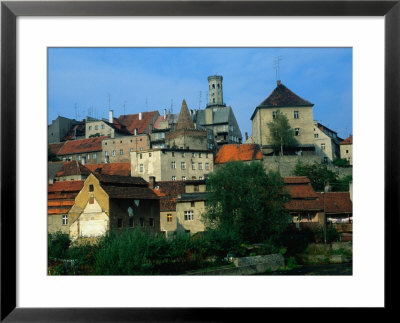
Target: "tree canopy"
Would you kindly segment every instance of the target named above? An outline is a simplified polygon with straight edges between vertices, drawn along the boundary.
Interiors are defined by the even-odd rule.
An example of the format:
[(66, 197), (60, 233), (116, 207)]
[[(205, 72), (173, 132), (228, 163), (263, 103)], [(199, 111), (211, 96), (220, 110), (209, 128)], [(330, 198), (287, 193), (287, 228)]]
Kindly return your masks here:
[(290, 126), (289, 122), (285, 114), (278, 110), (277, 109), (275, 118), (270, 122), (267, 125), (269, 129), (271, 138), (271, 144), (276, 147), (280, 147), (280, 154), (283, 155), (284, 147), (290, 147), (296, 145), (296, 141), (294, 137), (294, 130)]
[(266, 173), (261, 163), (254, 162), (250, 164), (245, 164), (242, 162), (230, 162), (225, 164), (209, 175), (207, 182), (207, 195), (206, 212), (203, 216), (203, 220), (207, 229), (211, 229), (228, 232), (233, 232), (244, 241), (249, 242), (263, 242), (269, 239), (274, 239), (285, 230), (290, 222), (290, 215), (284, 210), (284, 205), (289, 199), (289, 195), (285, 189), (283, 180), (279, 173), (275, 172)]
[(315, 162), (314, 164), (304, 164), (299, 160), (296, 165), (294, 171), (294, 175), (299, 176), (306, 176), (311, 180), (311, 184), (315, 191), (323, 191), (325, 186), (329, 183), (333, 191), (349, 191), (349, 182), (353, 180), (351, 175), (341, 178), (339, 178), (338, 174), (328, 169), (328, 166), (325, 164), (320, 164)]

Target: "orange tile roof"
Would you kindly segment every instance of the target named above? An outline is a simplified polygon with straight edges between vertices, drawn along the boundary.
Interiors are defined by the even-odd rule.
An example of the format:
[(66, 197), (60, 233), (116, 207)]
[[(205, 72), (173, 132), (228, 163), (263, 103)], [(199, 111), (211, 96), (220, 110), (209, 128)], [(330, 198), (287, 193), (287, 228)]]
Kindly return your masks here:
[(48, 214), (67, 214), (71, 208), (69, 207), (65, 208), (48, 208)]
[(172, 211), (176, 210), (176, 201), (178, 194), (182, 194), (185, 193), (185, 181), (161, 181), (155, 183), (153, 191), (156, 195), (160, 197), (160, 211)]
[(352, 141), (353, 137), (351, 134), (350, 136), (341, 142), (340, 141), (340, 145), (347, 145), (352, 144)]
[(222, 164), (231, 161), (242, 161), (263, 160), (262, 152), (258, 144), (227, 144), (222, 146), (215, 157), (214, 164)]
[(67, 141), (62, 148), (58, 153), (58, 155), (78, 154), (79, 153), (94, 152), (103, 150), (102, 149), (102, 140), (109, 137), (104, 136), (102, 137), (97, 137), (85, 139)]
[(148, 125), (152, 122), (153, 118), (155, 118), (159, 115), (159, 111), (152, 111), (150, 112), (142, 112), (142, 120), (139, 120), (139, 114), (136, 114), (122, 115), (118, 118), (118, 122), (126, 127), (127, 130), (132, 134), (134, 134), (134, 131), (136, 127), (138, 130), (138, 134), (143, 134), (146, 129)]
[(311, 185), (288, 185), (286, 187), (289, 192), (292, 199), (304, 199), (317, 198), (318, 196), (316, 193), (313, 189)]
[(78, 192), (82, 189), (84, 182), (85, 181), (64, 181), (62, 182), (55, 182), (52, 184), (48, 184), (48, 192), (73, 192), (78, 191)]
[(74, 204), (74, 200), (48, 200), (48, 207), (55, 207), (68, 206), (72, 206)]
[(87, 164), (85, 165), (90, 171), (94, 173), (98, 173), (108, 175), (130, 176), (131, 174), (131, 165), (130, 161), (125, 163), (117, 163), (95, 164)]

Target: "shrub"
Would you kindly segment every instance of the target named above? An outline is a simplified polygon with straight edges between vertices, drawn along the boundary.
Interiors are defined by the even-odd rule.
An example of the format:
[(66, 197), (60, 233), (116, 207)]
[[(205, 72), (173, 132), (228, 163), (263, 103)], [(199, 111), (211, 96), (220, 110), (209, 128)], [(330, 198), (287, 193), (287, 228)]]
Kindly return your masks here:
[[(327, 226), (326, 231), (326, 239), (327, 243), (335, 242), (340, 240), (340, 234), (335, 227)], [(322, 227), (318, 227), (318, 228), (314, 230), (314, 241), (317, 242), (324, 242), (324, 228)]]
[(69, 236), (67, 234), (63, 234), (63, 233), (59, 231), (53, 234), (48, 234), (48, 258), (57, 258), (62, 259), (66, 258), (68, 249), (70, 244)]

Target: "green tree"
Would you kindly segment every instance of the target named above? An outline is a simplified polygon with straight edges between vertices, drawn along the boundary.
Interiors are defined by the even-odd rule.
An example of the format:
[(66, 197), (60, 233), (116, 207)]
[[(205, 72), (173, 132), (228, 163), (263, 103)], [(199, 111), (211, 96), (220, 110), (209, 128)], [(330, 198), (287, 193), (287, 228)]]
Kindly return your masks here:
[(250, 164), (245, 164), (241, 162), (230, 162), (225, 164), (209, 175), (207, 182), (207, 196), (206, 211), (202, 218), (206, 228), (221, 231), (232, 232), (238, 236), (242, 241), (251, 242), (262, 242), (268, 239), (273, 239), (285, 230), (290, 220), (290, 216), (284, 209), (284, 204), (289, 200), (289, 196), (284, 188), (283, 180), (279, 173), (274, 172), (266, 173), (261, 163), (254, 162)]
[(337, 158), (333, 160), (333, 164), (336, 166), (341, 167), (349, 167), (350, 165), (349, 166), (349, 161), (347, 159), (343, 158)]
[(286, 116), (280, 110), (276, 110), (276, 117), (270, 122), (267, 125), (269, 129), (271, 137), (271, 141), (272, 145), (280, 149), (280, 154), (283, 155), (283, 151), (284, 147), (290, 147), (296, 145), (296, 141), (294, 137), (294, 130), (290, 127), (289, 122)]
[(349, 187), (349, 183), (352, 179), (352, 176), (347, 176), (343, 178), (339, 178), (338, 174), (328, 169), (328, 166), (325, 164), (320, 164), (316, 162), (313, 164), (303, 164), (299, 159), (294, 170), (294, 175), (299, 176), (305, 176), (309, 178), (311, 182), (311, 184), (315, 191), (323, 191), (325, 186), (329, 183), (333, 191), (348, 191)]

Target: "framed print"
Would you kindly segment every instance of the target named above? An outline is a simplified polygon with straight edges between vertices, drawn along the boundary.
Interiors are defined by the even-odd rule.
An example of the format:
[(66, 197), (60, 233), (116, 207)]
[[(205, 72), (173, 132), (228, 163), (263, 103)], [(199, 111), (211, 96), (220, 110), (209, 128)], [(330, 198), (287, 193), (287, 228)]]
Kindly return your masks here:
[[(94, 320), (102, 322), (145, 321), (234, 321), (239, 309), (246, 315), (272, 308), (292, 309), (302, 307), (330, 308), (369, 307), (391, 309), (394, 305), (389, 291), (399, 279), (391, 273), (395, 242), (393, 238), (398, 232), (398, 192), (399, 137), (398, 130), (399, 110), (400, 5), (397, 1), (94, 1), (3, 1), (1, 7), (1, 96), (1, 321), (10, 322), (35, 320), (79, 322)], [(178, 60), (169, 49), (219, 49), (221, 63), (230, 48), (250, 49), (242, 55), (253, 59), (251, 48), (289, 48), (293, 50), (304, 48), (349, 48), (353, 77), (350, 82), (343, 76), (342, 84), (352, 84), (354, 116), (354, 131), (357, 143), (354, 152), (354, 213), (364, 219), (355, 222), (353, 274), (349, 276), (317, 277), (251, 276), (239, 277), (217, 276), (120, 276), (48, 275), (47, 258), (47, 220), (40, 217), (47, 208), (47, 181), (41, 178), (48, 172), (44, 153), (47, 149), (47, 113), (55, 113), (50, 118), (55, 119), (60, 112), (49, 108), (54, 77), (50, 67), (56, 59), (67, 62), (73, 58), (73, 51), (66, 50), (59, 56), (54, 55), (64, 49), (136, 48), (158, 50), (157, 54), (143, 49), (143, 57), (152, 63), (152, 56), (160, 55), (169, 60), (171, 69)], [(123, 205), (127, 219), (115, 219), (115, 226), (141, 226), (145, 222), (154, 225), (154, 218), (129, 220), (143, 202), (135, 199), (133, 205)], [(256, 63), (261, 73), (275, 74), (278, 88), (281, 84), (278, 58), (274, 67)], [(216, 95), (216, 103), (209, 94), (208, 105), (224, 103), (222, 96), (222, 77), (215, 75), (207, 86), (221, 87), (221, 99)], [(200, 58), (192, 51), (185, 63), (187, 73), (195, 73), (188, 65), (200, 67)], [(122, 65), (121, 57), (111, 50), (102, 59)], [(193, 162), (202, 152), (191, 152), (191, 169), (203, 169), (203, 164)], [(257, 109), (244, 103), (242, 110), (251, 109), (244, 118), (256, 118)], [(100, 158), (122, 158), (123, 149), (119, 148)], [(331, 94), (330, 98), (337, 106), (333, 115), (340, 113), (341, 98)], [(105, 117), (104, 125), (116, 128), (113, 114)], [(113, 196), (129, 194), (125, 184), (124, 190), (108, 189)], [(71, 71), (63, 70), (57, 77), (67, 80)], [(193, 212), (184, 211), (185, 220), (193, 220)], [(94, 127), (102, 127), (93, 122), (92, 140), (98, 137)], [(186, 169), (190, 163), (179, 161), (178, 168)], [(316, 67), (300, 75), (322, 72)], [(127, 84), (116, 78), (115, 82), (121, 89)], [(144, 73), (140, 75), (144, 83), (152, 78)], [(311, 103), (295, 96), (303, 107)], [(306, 53), (318, 65), (318, 56), (312, 56), (311, 51)], [(88, 50), (89, 59), (81, 61), (82, 66), (92, 63)], [(88, 203), (98, 207), (96, 195)], [(239, 145), (239, 138), (231, 134), (231, 140)], [(77, 117), (80, 111), (68, 101)], [(242, 76), (250, 90), (252, 81)], [(164, 69), (165, 77), (172, 76), (171, 70)], [(84, 157), (91, 160), (98, 157), (91, 153)], [(88, 80), (81, 88), (89, 89), (91, 85)], [(89, 109), (88, 116), (96, 116), (96, 111)], [(329, 294), (325, 297), (314, 297), (325, 291)], [(138, 128), (132, 127), (132, 134), (137, 135)], [(88, 184), (89, 192), (98, 189)], [(77, 228), (78, 235), (83, 232), (83, 226)], [(294, 118), (299, 119), (299, 111), (295, 110)], [(71, 80), (68, 87), (77, 89)], [(63, 218), (62, 223), (68, 223), (69, 217)], [(295, 137), (302, 133), (297, 127)], [(185, 83), (176, 81), (177, 88)], [(148, 84), (141, 87), (144, 94)], [(122, 126), (115, 131), (125, 131)], [(148, 104), (148, 96), (142, 104)], [(53, 105), (63, 106), (60, 101)]]

